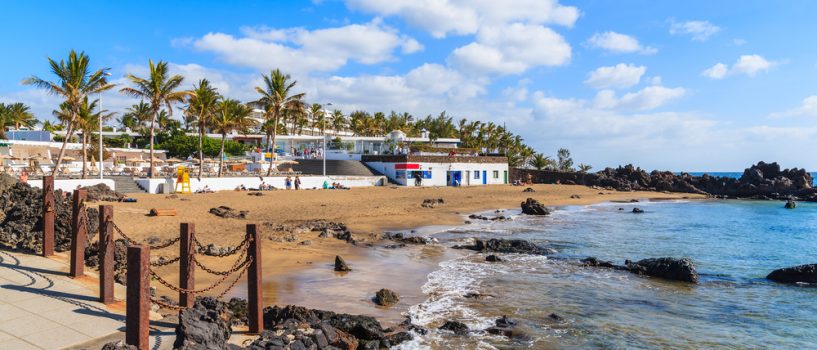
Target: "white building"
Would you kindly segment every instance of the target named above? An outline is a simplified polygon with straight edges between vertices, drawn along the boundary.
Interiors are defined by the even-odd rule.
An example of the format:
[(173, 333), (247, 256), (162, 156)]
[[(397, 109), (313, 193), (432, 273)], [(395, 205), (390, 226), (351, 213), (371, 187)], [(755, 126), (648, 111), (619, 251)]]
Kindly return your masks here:
[(509, 180), (507, 157), (451, 155), (415, 155), (364, 155), (361, 160), (371, 168), (383, 174), (396, 183), (407, 186), (468, 186), (490, 185), (497, 184), (507, 184)]

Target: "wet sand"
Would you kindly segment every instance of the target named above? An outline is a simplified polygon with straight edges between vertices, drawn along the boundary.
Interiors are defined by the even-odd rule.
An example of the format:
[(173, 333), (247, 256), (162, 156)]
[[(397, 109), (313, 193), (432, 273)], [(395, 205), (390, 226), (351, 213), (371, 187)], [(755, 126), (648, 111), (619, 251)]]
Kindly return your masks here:
[[(516, 208), (529, 196), (549, 206), (576, 205), (649, 198), (661, 199), (684, 198), (700, 198), (694, 195), (647, 192), (626, 192), (602, 191), (582, 186), (556, 185), (533, 185), (534, 193), (522, 193), (524, 188), (504, 185), (466, 188), (405, 188), (392, 186), (337, 190), (265, 191), (263, 196), (249, 196), (247, 192), (228, 191), (208, 194), (180, 195), (176, 198), (153, 194), (135, 194), (138, 203), (114, 203), (114, 220), (125, 233), (138, 240), (153, 236), (168, 239), (178, 237), (179, 223), (190, 222), (195, 224), (197, 238), (205, 244), (212, 243), (222, 247), (234, 246), (243, 240), (246, 223), (295, 223), (307, 220), (321, 219), (346, 223), (359, 244), (353, 245), (334, 238), (318, 238), (316, 232), (299, 233), (295, 242), (276, 242), (268, 239), (263, 242), (264, 305), (296, 304), (308, 307), (375, 316), (389, 324), (400, 320), (402, 311), (426, 299), (419, 288), (425, 283), (427, 274), (436, 269), (439, 262), (451, 259), (461, 253), (441, 246), (410, 246), (399, 249), (384, 249), (378, 237), (386, 230), (401, 230), (432, 225), (461, 225), (465, 214), (495, 209)], [(376, 307), (371, 299), (380, 287), (396, 290), (401, 297), (400, 303), (389, 309)], [(249, 212), (247, 219), (224, 219), (209, 213), (208, 209), (222, 205)], [(231, 267), (237, 256), (222, 258), (201, 257), (203, 262), (214, 269), (224, 270)], [(337, 273), (332, 269), (335, 255), (341, 255), (354, 270), (348, 273)], [(167, 281), (178, 281), (178, 263), (160, 268), (160, 273)], [(170, 217), (148, 217), (150, 208), (175, 208), (179, 215)], [(197, 288), (202, 288), (217, 280), (202, 271), (196, 271)], [(152, 257), (165, 256), (171, 258), (178, 255), (178, 245), (165, 249), (152, 251)], [(426, 198), (442, 198), (446, 203), (433, 208), (422, 208), (420, 204)], [(228, 296), (246, 296), (242, 280)], [(159, 293), (176, 299), (177, 295), (156, 282)], [(228, 279), (227, 283), (206, 294), (219, 294), (233, 279)], [(262, 232), (263, 236), (279, 237), (284, 233)], [(310, 245), (298, 244), (309, 239)]]

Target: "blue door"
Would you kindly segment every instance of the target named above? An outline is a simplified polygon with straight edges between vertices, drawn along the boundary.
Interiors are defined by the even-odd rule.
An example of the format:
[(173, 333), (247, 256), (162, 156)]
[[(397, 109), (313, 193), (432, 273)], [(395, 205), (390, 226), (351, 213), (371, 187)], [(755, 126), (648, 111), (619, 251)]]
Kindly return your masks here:
[(485, 171), (482, 171), (482, 181), (483, 185), (487, 184), (487, 171), (483, 170)]

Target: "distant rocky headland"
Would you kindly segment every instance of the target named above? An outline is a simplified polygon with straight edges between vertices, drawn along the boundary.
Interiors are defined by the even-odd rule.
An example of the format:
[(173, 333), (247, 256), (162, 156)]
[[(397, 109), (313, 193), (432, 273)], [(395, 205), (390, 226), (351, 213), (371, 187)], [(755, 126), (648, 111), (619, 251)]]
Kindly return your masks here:
[(702, 194), (723, 198), (794, 200), (817, 202), (817, 190), (813, 186), (813, 176), (803, 168), (782, 169), (776, 162), (768, 163), (762, 161), (744, 170), (740, 178), (720, 177), (707, 175), (693, 176), (687, 173), (676, 174), (668, 171), (656, 171), (648, 172), (632, 165), (628, 165), (615, 168), (607, 168), (596, 173), (544, 171), (516, 169), (518, 178), (526, 179), (529, 173), (535, 183), (547, 183), (575, 184), (624, 191), (651, 191)]

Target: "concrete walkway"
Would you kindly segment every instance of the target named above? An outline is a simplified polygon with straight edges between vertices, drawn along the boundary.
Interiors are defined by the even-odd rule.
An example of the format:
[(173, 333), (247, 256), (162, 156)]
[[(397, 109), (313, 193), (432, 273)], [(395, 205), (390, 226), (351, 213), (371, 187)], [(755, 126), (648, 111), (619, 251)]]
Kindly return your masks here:
[[(67, 276), (69, 266), (64, 255), (48, 258), (4, 250), (0, 250), (0, 350), (8, 350), (84, 348), (96, 350), (107, 341), (123, 340), (125, 327), (124, 302), (118, 302), (107, 306), (96, 301), (98, 297), (98, 281), (94, 276), (72, 279)], [(171, 348), (174, 337), (172, 324), (152, 325), (151, 349)], [(116, 300), (123, 300), (125, 293), (124, 287), (117, 285)]]

